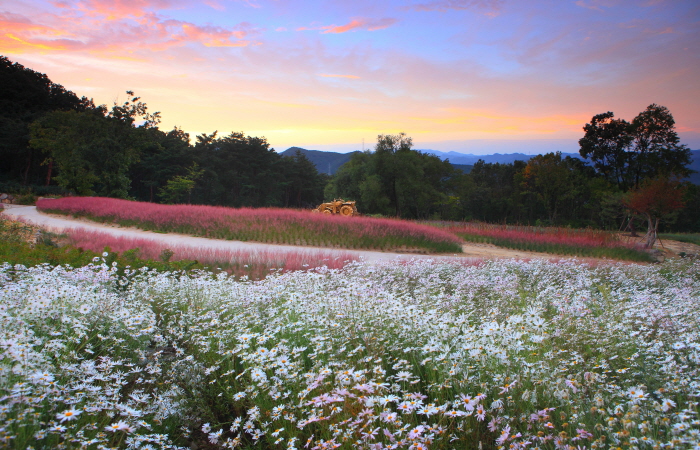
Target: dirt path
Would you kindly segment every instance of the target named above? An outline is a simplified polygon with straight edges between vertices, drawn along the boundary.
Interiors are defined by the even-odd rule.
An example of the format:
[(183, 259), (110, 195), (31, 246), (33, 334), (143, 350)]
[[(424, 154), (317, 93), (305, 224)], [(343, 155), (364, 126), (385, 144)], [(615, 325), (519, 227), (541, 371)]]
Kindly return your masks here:
[[(278, 253), (295, 252), (302, 250), (313, 250), (334, 251), (335, 249), (316, 247), (283, 245), (210, 239), (177, 234), (165, 234), (146, 231), (135, 228), (129, 228), (97, 223), (82, 219), (73, 219), (66, 216), (39, 213), (34, 206), (6, 205), (4, 214), (12, 218), (26, 221), (58, 233), (68, 229), (85, 229), (104, 232), (117, 236), (147, 239), (174, 246), (182, 245), (208, 249), (244, 250), (251, 251), (264, 250)], [(398, 259), (402, 260), (419, 259), (495, 259), (505, 258), (526, 259), (558, 259), (566, 257), (552, 254), (507, 249), (490, 244), (467, 243), (462, 245), (463, 253), (452, 255), (443, 254), (435, 255), (349, 250), (337, 249), (345, 253), (350, 253), (367, 262), (378, 262)], [(700, 254), (700, 246), (673, 241), (663, 240), (663, 248), (657, 242), (657, 247), (665, 253), (666, 257), (677, 256), (681, 251), (690, 254)]]
[(350, 253), (367, 262), (378, 262), (398, 259), (403, 260), (437, 258), (464, 258), (473, 255), (430, 255), (337, 249), (321, 247), (300, 246), (284, 245), (212, 239), (179, 234), (168, 234), (151, 232), (138, 229), (98, 223), (82, 219), (75, 219), (60, 215), (39, 213), (34, 206), (24, 206), (12, 205), (4, 210), (4, 214), (11, 218), (29, 222), (37, 226), (59, 233), (69, 229), (83, 229), (108, 233), (114, 236), (144, 239), (148, 239), (171, 246), (187, 246), (205, 249), (218, 249), (252, 251), (271, 251), (278, 254), (283, 253), (310, 250), (319, 250), (327, 252), (341, 252), (345, 254)]

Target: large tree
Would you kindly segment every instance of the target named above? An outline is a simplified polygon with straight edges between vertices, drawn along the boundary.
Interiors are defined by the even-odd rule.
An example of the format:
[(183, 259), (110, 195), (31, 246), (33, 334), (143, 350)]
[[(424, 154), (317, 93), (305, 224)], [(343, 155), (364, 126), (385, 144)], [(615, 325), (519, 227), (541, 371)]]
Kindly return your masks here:
[(615, 119), (612, 111), (594, 116), (590, 122), (584, 126), (585, 136), (579, 140), (581, 156), (592, 161), (596, 170), (623, 191), (639, 186), (642, 181), (660, 176), (668, 177), (673, 175), (688, 176), (691, 172), (687, 167), (690, 163), (691, 152), (688, 148), (681, 144), (675, 129), (675, 122), (668, 108), (653, 103), (633, 119), (631, 123), (621, 119)]
[(450, 195), (453, 188), (451, 181), (458, 173), (449, 162), (440, 160), (437, 156), (422, 153), (411, 149), (412, 143), (411, 138), (402, 133), (397, 135), (380, 135), (374, 152), (355, 153), (347, 163), (342, 166), (326, 188), (326, 198), (341, 197), (348, 199), (359, 200), (358, 207), (362, 212), (412, 218), (427, 218), (455, 208), (459, 200)]
[(155, 128), (159, 122), (159, 115), (148, 113), (147, 106), (129, 90), (129, 99), (122, 105), (115, 104), (110, 111), (104, 105), (79, 112), (72, 110), (51, 112), (30, 125), (31, 147), (43, 151), (49, 164), (55, 163), (58, 170), (56, 180), (62, 187), (82, 195), (96, 195), (125, 198), (129, 197), (130, 180), (128, 173), (131, 165), (139, 159), (141, 150), (151, 142), (152, 134), (149, 130)]
[(46, 183), (51, 180), (47, 175), (51, 166), (41, 167), (43, 159), (42, 154), (29, 146), (30, 133), (28, 125), (52, 111), (82, 111), (94, 107), (93, 102), (85, 97), (79, 98), (72, 92), (53, 82), (44, 74), (25, 67), (0, 55), (0, 176), (28, 184)]

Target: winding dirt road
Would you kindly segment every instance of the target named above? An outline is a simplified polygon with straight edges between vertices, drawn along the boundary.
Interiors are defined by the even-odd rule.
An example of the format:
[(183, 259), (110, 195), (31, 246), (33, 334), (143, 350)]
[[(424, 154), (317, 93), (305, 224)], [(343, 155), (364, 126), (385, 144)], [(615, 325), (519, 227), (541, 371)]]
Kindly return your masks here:
[(278, 254), (303, 250), (319, 250), (329, 252), (335, 251), (352, 254), (367, 262), (378, 262), (398, 259), (402, 260), (421, 259), (484, 257), (484, 252), (476, 252), (468, 254), (450, 255), (443, 254), (437, 255), (430, 255), (335, 249), (320, 247), (283, 245), (213, 239), (177, 234), (168, 234), (158, 233), (137, 229), (104, 224), (52, 214), (39, 213), (34, 206), (5, 205), (4, 214), (10, 218), (27, 222), (53, 232), (60, 232), (70, 229), (83, 229), (108, 233), (115, 236), (143, 239), (147, 239), (171, 246), (186, 246), (207, 249), (218, 249), (252, 251), (271, 251)]
[[(171, 246), (187, 246), (208, 249), (217, 249), (255, 251), (271, 251), (276, 253), (297, 252), (301, 250), (320, 250), (332, 252), (336, 249), (318, 247), (283, 245), (211, 239), (178, 234), (165, 234), (146, 231), (135, 228), (120, 227), (116, 225), (109, 225), (58, 215), (39, 213), (34, 206), (5, 205), (4, 214), (11, 218), (25, 221), (54, 232), (61, 232), (68, 229), (84, 229), (105, 232), (113, 235), (133, 238), (148, 239)], [(559, 259), (563, 257), (544, 253), (521, 251), (502, 248), (489, 244), (465, 243), (462, 254), (437, 254), (425, 255), (421, 254), (350, 250), (337, 249), (339, 252), (350, 253), (367, 262), (378, 262), (394, 260), (427, 259), (487, 259), (504, 258), (527, 259)], [(675, 241), (664, 241), (668, 257), (681, 251), (697, 254), (700, 247), (689, 244), (676, 243)]]

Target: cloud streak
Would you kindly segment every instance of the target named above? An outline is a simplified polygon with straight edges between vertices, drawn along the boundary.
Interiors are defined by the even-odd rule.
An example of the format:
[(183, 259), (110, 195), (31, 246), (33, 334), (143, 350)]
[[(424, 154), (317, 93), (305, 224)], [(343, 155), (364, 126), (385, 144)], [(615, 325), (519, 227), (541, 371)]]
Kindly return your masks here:
[(414, 4), (409, 8), (419, 11), (436, 11), (445, 12), (449, 10), (470, 10), (485, 11), (487, 15), (497, 15), (501, 10), (503, 4), (503, 0), (435, 0), (430, 2)]
[(375, 31), (385, 29), (390, 27), (398, 22), (398, 20), (394, 18), (371, 19), (367, 18), (355, 18), (346, 24), (342, 25), (315, 26), (309, 27), (303, 27), (297, 28), (297, 31), (314, 30), (321, 30), (323, 34), (337, 34), (351, 32), (360, 30), (369, 31)]

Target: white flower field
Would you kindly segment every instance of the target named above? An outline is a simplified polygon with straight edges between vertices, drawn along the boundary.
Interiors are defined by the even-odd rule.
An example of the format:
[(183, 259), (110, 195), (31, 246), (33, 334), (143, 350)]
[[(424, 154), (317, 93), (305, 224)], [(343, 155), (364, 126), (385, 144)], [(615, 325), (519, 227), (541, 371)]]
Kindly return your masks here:
[(423, 261), (377, 265), (354, 263), (341, 270), (275, 273), (261, 281), (237, 281), (225, 275), (158, 273), (146, 270), (124, 274), (100, 261), (84, 268), (0, 266), (0, 445), (9, 448), (117, 448), (150, 449), (172, 448), (347, 449), (613, 449), (700, 448), (700, 261), (687, 259), (656, 265), (587, 265), (573, 260), (556, 263), (505, 260), (474, 263)]

